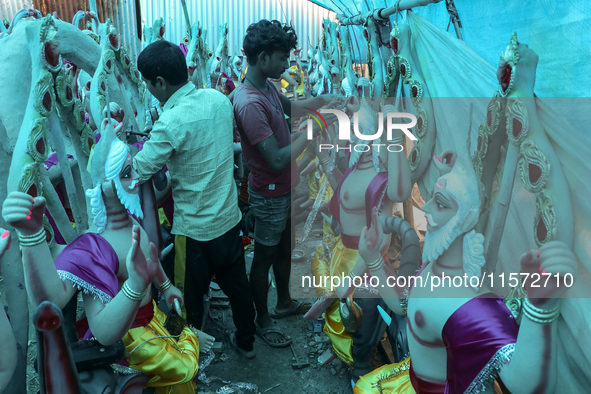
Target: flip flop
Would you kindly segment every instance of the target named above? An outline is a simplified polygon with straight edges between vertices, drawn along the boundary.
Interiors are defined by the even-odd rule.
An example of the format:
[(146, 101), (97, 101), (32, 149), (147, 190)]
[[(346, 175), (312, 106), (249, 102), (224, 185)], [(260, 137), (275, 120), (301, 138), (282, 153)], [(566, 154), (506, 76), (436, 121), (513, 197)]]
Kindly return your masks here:
[[(292, 342), (291, 338), (287, 337), (282, 331), (278, 324), (274, 323), (272, 326), (261, 328), (256, 328), (256, 333), (267, 345), (271, 347), (278, 348), (286, 347), (290, 346)], [(280, 335), (284, 338), (284, 342), (274, 342), (268, 339), (266, 335), (270, 333), (275, 333)]]
[(238, 347), (235, 331), (229, 334), (229, 340), (232, 347), (236, 349), (241, 355), (248, 359), (252, 359), (255, 358), (256, 354), (254, 350), (250, 351), (247, 351)]
[(274, 308), (269, 314), (272, 319), (279, 319), (291, 316), (302, 315), (309, 311), (312, 306), (312, 304), (308, 302), (299, 301), (294, 300), (295, 304), (293, 308), (289, 311), (281, 313), (277, 313)]

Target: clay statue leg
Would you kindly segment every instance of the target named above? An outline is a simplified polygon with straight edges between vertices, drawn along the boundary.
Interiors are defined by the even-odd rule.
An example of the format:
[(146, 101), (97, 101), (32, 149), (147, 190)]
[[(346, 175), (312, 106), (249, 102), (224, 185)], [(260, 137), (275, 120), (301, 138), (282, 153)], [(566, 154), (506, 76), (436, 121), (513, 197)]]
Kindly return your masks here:
[(363, 311), (363, 316), (360, 324), (356, 332), (352, 334), (353, 342), (352, 354), (354, 363), (353, 374), (353, 379), (355, 382), (362, 376), (373, 370), (373, 352), (380, 340), (381, 340), (386, 329), (386, 324), (379, 314), (377, 307), (379, 304), (384, 310), (388, 311), (386, 304), (381, 298), (368, 298), (368, 293), (357, 294), (358, 290), (354, 299), (357, 304)]

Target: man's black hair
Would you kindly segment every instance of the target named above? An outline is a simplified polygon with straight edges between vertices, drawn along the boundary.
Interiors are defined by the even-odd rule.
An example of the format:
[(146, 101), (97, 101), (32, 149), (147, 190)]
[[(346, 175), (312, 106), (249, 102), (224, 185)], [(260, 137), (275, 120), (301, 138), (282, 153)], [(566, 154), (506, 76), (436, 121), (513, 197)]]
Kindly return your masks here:
[(276, 20), (263, 20), (252, 24), (248, 28), (243, 43), (243, 48), (249, 64), (256, 65), (258, 56), (262, 51), (266, 52), (270, 57), (277, 49), (288, 53), (297, 46), (297, 36), (293, 28)]
[(157, 81), (157, 77), (161, 77), (172, 85), (178, 85), (188, 80), (188, 73), (185, 58), (181, 49), (176, 45), (164, 40), (158, 40), (148, 45), (140, 54), (137, 60), (137, 66), (143, 77), (154, 85)]

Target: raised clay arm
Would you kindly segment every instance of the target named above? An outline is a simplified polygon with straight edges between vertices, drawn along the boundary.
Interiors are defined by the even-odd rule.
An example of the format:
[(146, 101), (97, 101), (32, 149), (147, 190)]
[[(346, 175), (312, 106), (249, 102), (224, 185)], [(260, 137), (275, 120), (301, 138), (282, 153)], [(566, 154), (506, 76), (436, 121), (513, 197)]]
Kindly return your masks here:
[[(16, 367), (17, 359), (16, 344), (12, 328), (4, 311), (2, 303), (0, 301), (0, 336), (2, 339), (2, 355), (0, 358), (0, 393), (2, 393), (10, 381)], [(0, 227), (0, 259), (3, 254), (10, 246), (11, 240), (10, 233)]]
[[(369, 229), (365, 228), (362, 232), (359, 243), (359, 250), (360, 256), (354, 269), (352, 274), (361, 276), (366, 269), (369, 269), (371, 275), (379, 278), (379, 283), (394, 283), (391, 278), (396, 277), (392, 271), (384, 261), (384, 258), (380, 252), (380, 247), (383, 243), (385, 236), (380, 225), (376, 208), (372, 209), (372, 223)], [(377, 288), (385, 303), (394, 313), (405, 316), (406, 312), (405, 306), (407, 301), (404, 293), (405, 289), (394, 286), (384, 285), (386, 286), (378, 286)]]
[(3, 216), (6, 222), (14, 227), (25, 237), (39, 234), (39, 242), (35, 244), (32, 240), (25, 240), (21, 242), (25, 281), (27, 292), (32, 304), (36, 307), (43, 301), (51, 301), (60, 308), (64, 307), (75, 293), (76, 289), (72, 285), (61, 280), (55, 267), (49, 247), (40, 231), (44, 231), (42, 227), (43, 214), (45, 210), (46, 200), (42, 197), (38, 197), (34, 200), (30, 195), (19, 192), (11, 192), (3, 204)]
[(15, 370), (17, 361), (16, 344), (12, 328), (4, 311), (2, 303), (0, 301), (0, 334), (2, 337), (2, 357), (0, 357), (0, 393), (2, 393), (10, 381)]
[[(388, 152), (388, 182), (387, 195), (390, 200), (394, 202), (404, 202), (410, 198), (412, 190), (411, 176), (409, 167), (404, 150), (396, 153), (396, 149), (391, 149), (393, 150)], [(401, 130), (393, 130), (393, 141), (386, 141), (387, 144), (394, 143), (404, 146), (404, 139), (405, 137)], [(386, 106), (382, 109), (384, 113), (396, 111), (392, 106)]]
[[(528, 298), (524, 305), (522, 321), (511, 362), (503, 367), (500, 372), (500, 377), (507, 389), (512, 392), (521, 392), (552, 393), (556, 392), (557, 372), (557, 348), (559, 340), (557, 332), (557, 319), (560, 312), (560, 296), (567, 290), (565, 286), (557, 287), (554, 275), (558, 274), (562, 281), (565, 275), (571, 274), (573, 279), (577, 277), (577, 264), (574, 256), (569, 248), (562, 241), (554, 241), (542, 246), (539, 251), (533, 250), (522, 256), (521, 261), (522, 273), (531, 273), (549, 272), (553, 280), (548, 281), (547, 286), (527, 288)], [(523, 380), (524, 375), (529, 378)]]
[[(163, 295), (166, 301), (168, 306), (171, 310), (175, 309), (178, 314), (182, 316), (182, 312), (180, 310), (176, 310), (176, 306), (174, 302), (175, 299), (178, 300), (178, 307), (183, 306), (183, 299), (182, 294), (172, 283), (165, 273), (163, 267), (159, 262), (156, 274), (152, 282), (156, 287)], [(163, 250), (161, 254), (160, 259), (161, 261), (167, 255), (174, 246), (174, 244), (170, 244), (168, 247)]]
[[(150, 243), (151, 251), (151, 256), (146, 258), (142, 252), (140, 242), (141, 238), (139, 226), (133, 226), (132, 244), (126, 260), (129, 277), (123, 285), (122, 289), (109, 303), (105, 305), (91, 295), (84, 295), (84, 303), (91, 333), (103, 345), (113, 344), (122, 339), (126, 332), (130, 329), (138, 310), (146, 301), (145, 292), (148, 288), (160, 266), (158, 259), (152, 256), (159, 256), (155, 244)], [(131, 290), (131, 294), (137, 293), (141, 295), (135, 298), (129, 296), (129, 292), (125, 290), (125, 286)]]
[[(564, 222), (567, 216), (572, 217), (572, 211), (567, 210), (571, 201), (555, 197), (555, 210), (557, 219), (555, 240), (543, 244), (539, 251), (533, 250), (521, 257), (521, 273), (530, 275), (530, 281), (524, 283), (528, 297), (524, 304), (522, 321), (511, 362), (503, 367), (500, 372), (500, 378), (510, 392), (520, 392), (553, 393), (560, 390), (556, 387), (558, 370), (557, 366), (558, 326), (557, 319), (560, 312), (561, 297), (569, 289), (563, 285), (557, 288), (556, 275), (561, 279), (557, 282), (561, 284), (567, 274), (576, 280), (578, 268), (576, 260), (567, 242), (572, 242), (572, 222)], [(528, 118), (521, 121), (529, 124), (529, 134), (523, 145), (531, 141), (543, 152), (551, 163), (548, 185), (543, 192), (554, 194), (551, 188), (568, 189), (562, 172), (538, 118), (534, 98), (534, 88), (538, 56), (524, 44), (518, 44), (518, 52), (519, 60), (515, 66), (513, 83), (506, 88), (508, 100), (518, 109), (513, 111), (517, 120), (520, 115)], [(535, 288), (531, 279), (532, 274), (540, 275), (551, 274), (550, 281), (544, 275)]]

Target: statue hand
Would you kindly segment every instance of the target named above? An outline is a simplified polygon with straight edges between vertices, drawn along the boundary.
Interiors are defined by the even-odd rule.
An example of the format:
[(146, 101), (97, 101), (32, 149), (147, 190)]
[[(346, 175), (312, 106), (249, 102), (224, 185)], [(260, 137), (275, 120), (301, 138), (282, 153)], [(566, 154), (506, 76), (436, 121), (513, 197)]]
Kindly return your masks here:
[(2, 228), (0, 228), (0, 235), (1, 233), (0, 240), (0, 259), (1, 259), (5, 252), (5, 251), (9, 249), (11, 244), (11, 236), (10, 232)]
[[(513, 84), (509, 93), (510, 96), (521, 97), (533, 97), (533, 92), (535, 84), (535, 78), (537, 66), (539, 58), (537, 54), (525, 44), (518, 43), (517, 47), (519, 58), (515, 66)], [(507, 89), (509, 86), (512, 68), (502, 56), (497, 69), (497, 79), (503, 89)]]
[(312, 306), (304, 316), (305, 319), (309, 320), (313, 320), (321, 316), (324, 311), (334, 302), (335, 298), (334, 295), (329, 297), (321, 298)]
[(179, 312), (181, 311), (176, 310), (175, 302), (173, 301), (177, 300), (179, 308), (183, 305), (184, 301), (181, 292), (174, 286), (170, 286), (163, 294), (163, 296), (166, 301), (168, 306), (169, 306), (170, 310), (175, 310), (179, 315), (183, 315)]
[(450, 150), (446, 150), (440, 154), (440, 158), (434, 155), (432, 159), (433, 164), (439, 172), (440, 176), (442, 176), (450, 172), (453, 168), (457, 159), (457, 154)]
[(126, 265), (128, 272), (131, 289), (137, 292), (143, 292), (146, 288), (153, 280), (160, 267), (158, 259), (158, 251), (156, 245), (150, 241), (150, 256), (146, 258), (141, 248), (140, 242), (141, 238), (141, 231), (139, 226), (134, 225), (132, 235), (132, 244), (127, 256)]
[[(362, 230), (359, 243), (359, 253), (364, 262), (372, 262), (381, 257), (379, 245), (382, 245), (385, 237), (380, 223), (378, 219), (377, 209), (374, 207), (372, 210), (372, 221), (369, 230), (367, 227)], [(361, 263), (359, 260), (357, 264)]]
[(46, 200), (42, 197), (36, 197), (35, 199), (26, 193), (18, 192), (11, 192), (3, 203), (3, 216), (5, 221), (25, 235), (31, 235), (36, 233), (41, 229), (46, 205)]
[(118, 123), (114, 118), (106, 118), (102, 121), (100, 129), (101, 130), (101, 134), (104, 134), (105, 130), (107, 127), (111, 127), (115, 129), (115, 134), (119, 137), (122, 131), (123, 123), (121, 122)]
[[(522, 273), (527, 273), (530, 275), (524, 285), (526, 289), (528, 297), (535, 306), (544, 303), (549, 298), (558, 298), (564, 294), (569, 288), (564, 285), (564, 277), (570, 275), (574, 281), (578, 273), (578, 266), (575, 257), (569, 247), (563, 241), (552, 241), (542, 246), (539, 251), (533, 250), (521, 256), (521, 265)], [(546, 283), (547, 274), (552, 275)], [(554, 277), (557, 273), (559, 276), (559, 281)], [(536, 281), (539, 276), (540, 280)]]

